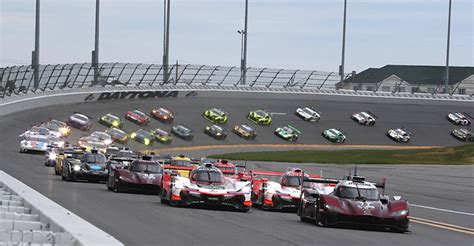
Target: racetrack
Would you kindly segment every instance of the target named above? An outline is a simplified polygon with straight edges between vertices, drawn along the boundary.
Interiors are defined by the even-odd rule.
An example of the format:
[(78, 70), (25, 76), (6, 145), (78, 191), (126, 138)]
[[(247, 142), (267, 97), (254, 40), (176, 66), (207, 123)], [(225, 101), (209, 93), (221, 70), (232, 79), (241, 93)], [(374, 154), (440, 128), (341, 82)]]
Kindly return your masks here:
[[(411, 234), (402, 234), (346, 229), (322, 228), (300, 222), (294, 213), (263, 212), (255, 208), (249, 213), (196, 209), (174, 208), (161, 204), (156, 196), (113, 193), (107, 190), (104, 184), (63, 182), (51, 169), (43, 166), (44, 156), (18, 154), (18, 135), (31, 125), (52, 118), (63, 119), (74, 111), (83, 112), (97, 119), (100, 115), (110, 112), (123, 115), (127, 110), (137, 108), (147, 112), (155, 106), (164, 106), (176, 112), (176, 123), (182, 123), (194, 129), (196, 135), (193, 141), (187, 142), (175, 138), (171, 145), (154, 144), (153, 148), (161, 148), (221, 144), (242, 144), (253, 143), (264, 144), (287, 143), (273, 135), (274, 128), (291, 122), (304, 132), (297, 143), (304, 144), (331, 144), (320, 136), (320, 132), (327, 127), (339, 127), (349, 135), (346, 144), (400, 145), (385, 137), (387, 128), (404, 126), (415, 133), (411, 145), (453, 145), (461, 143), (448, 135), (453, 126), (443, 118), (449, 111), (466, 111), (473, 115), (472, 105), (466, 104), (436, 103), (431, 104), (387, 102), (358, 102), (354, 100), (341, 100), (307, 96), (272, 96), (255, 99), (255, 95), (244, 99), (233, 97), (192, 97), (179, 99), (167, 98), (156, 100), (119, 101), (56, 106), (21, 112), (3, 117), (0, 121), (2, 136), (0, 143), (1, 168), (5, 171), (107, 232), (128, 245), (154, 245), (158, 244), (175, 245), (191, 244), (200, 245), (318, 245), (350, 244), (355, 245), (473, 245), (473, 235), (412, 222)], [(388, 177), (387, 193), (402, 196), (411, 202), (411, 216), (473, 228), (473, 166), (359, 166), (359, 172), (372, 179), (383, 177)], [(259, 135), (255, 141), (247, 141), (239, 138), (231, 133), (226, 141), (217, 141), (203, 134), (202, 129), (209, 123), (201, 117), (202, 110), (214, 106), (223, 108), (230, 113), (230, 120), (227, 126), (247, 122), (245, 115), (250, 109), (265, 108), (271, 112), (282, 113), (274, 116), (274, 121), (270, 127), (256, 126)], [(319, 123), (305, 123), (293, 114), (294, 108), (313, 104), (323, 115)], [(318, 173), (321, 169), (326, 177), (339, 177), (347, 173), (350, 166), (326, 165), (305, 165), (305, 171)], [(351, 113), (368, 109), (379, 117), (375, 127), (360, 126), (349, 119)], [(275, 170), (285, 170), (288, 164), (257, 164), (256, 168)], [(420, 205), (463, 212), (469, 215), (423, 208), (414, 205)], [(147, 129), (159, 126), (167, 130), (172, 126), (153, 121)], [(131, 130), (139, 128), (126, 120), (124, 129)], [(144, 147), (137, 143), (129, 143), (131, 147), (136, 149)], [(199, 153), (205, 156), (214, 151), (207, 149)], [(72, 138), (76, 138), (82, 134), (74, 131)], [(92, 129), (106, 129), (96, 124)]]

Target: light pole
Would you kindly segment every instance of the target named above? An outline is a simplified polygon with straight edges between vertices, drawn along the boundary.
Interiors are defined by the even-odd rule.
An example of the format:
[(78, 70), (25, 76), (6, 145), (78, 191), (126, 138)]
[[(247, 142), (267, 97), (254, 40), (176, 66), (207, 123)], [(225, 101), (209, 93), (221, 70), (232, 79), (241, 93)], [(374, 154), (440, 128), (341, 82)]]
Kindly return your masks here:
[(96, 0), (95, 24), (95, 40), (94, 49), (92, 52), (92, 65), (94, 69), (94, 83), (98, 83), (99, 77), (99, 30), (100, 10), (100, 0)]
[(447, 40), (446, 60), (445, 77), (445, 87), (446, 93), (449, 93), (448, 89), (449, 87), (449, 61), (450, 43), (450, 37), (451, 19), (451, 14), (452, 0), (449, 0), (449, 4), (448, 21)]
[(32, 66), (34, 70), (34, 88), (37, 89), (39, 85), (39, 56), (40, 52), (39, 48), (40, 36), (40, 0), (36, 0), (36, 6), (35, 27), (35, 49), (32, 53)]
[(344, 80), (344, 75), (345, 57), (345, 48), (346, 30), (346, 22), (347, 4), (347, 0), (344, 0), (344, 4), (343, 19), (343, 27), (342, 46), (342, 52), (341, 65), (339, 71), (341, 78), (341, 84)]
[(163, 83), (168, 83), (169, 73), (168, 69), (169, 63), (169, 39), (170, 19), (170, 0), (164, 0), (164, 20), (163, 41), (163, 71)]
[(244, 42), (245, 30), (240, 30), (236, 31), (241, 35), (241, 79), (241, 83), (244, 84), (245, 84), (245, 57), (244, 46)]
[(245, 0), (245, 9), (244, 26), (244, 30), (239, 30), (238, 33), (241, 34), (241, 84), (244, 85), (246, 84), (246, 72), (247, 68), (246, 64), (247, 58), (247, 42), (248, 14), (248, 0)]

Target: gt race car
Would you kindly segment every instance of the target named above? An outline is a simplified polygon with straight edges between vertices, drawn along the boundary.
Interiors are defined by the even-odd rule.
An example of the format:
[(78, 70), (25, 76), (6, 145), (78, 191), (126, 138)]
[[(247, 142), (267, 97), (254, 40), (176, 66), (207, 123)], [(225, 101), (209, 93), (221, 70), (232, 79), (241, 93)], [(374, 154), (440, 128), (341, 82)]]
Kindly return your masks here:
[(118, 143), (125, 144), (128, 142), (128, 135), (124, 130), (116, 128), (108, 128), (110, 129), (106, 129), (105, 133), (109, 135), (113, 141)]
[(148, 125), (148, 124), (150, 121), (149, 117), (144, 113), (142, 111), (136, 110), (131, 110), (133, 111), (128, 111), (125, 115), (125, 119), (126, 119), (136, 124), (141, 125)]
[(153, 118), (163, 123), (170, 123), (173, 121), (174, 117), (173, 113), (169, 110), (161, 107), (157, 108), (156, 108), (151, 111), (150, 114)]
[(44, 127), (52, 131), (59, 132), (61, 133), (61, 137), (65, 137), (69, 136), (71, 132), (71, 128), (64, 122), (54, 119), (49, 120), (49, 121), (42, 124), (41, 123), (41, 127)]
[(355, 113), (351, 115), (351, 119), (355, 121), (361, 125), (366, 125), (371, 126), (375, 125), (377, 116), (369, 111), (363, 111), (361, 112)]
[(218, 140), (222, 140), (226, 139), (227, 135), (227, 131), (223, 127), (216, 125), (209, 125), (211, 126), (206, 126), (205, 130), (204, 128), (204, 133)]
[(168, 144), (172, 142), (172, 136), (167, 132), (166, 131), (159, 128), (158, 128), (153, 131), (152, 132), (152, 133), (154, 136), (155, 141), (159, 141), (157, 142)]
[(321, 117), (321, 113), (316, 110), (315, 108), (311, 107), (305, 107), (301, 108), (297, 108), (295, 112), (296, 115), (302, 119), (306, 121), (313, 122), (319, 121), (320, 117)]
[(332, 142), (337, 143), (344, 143), (346, 139), (346, 138), (345, 134), (339, 129), (337, 128), (331, 128), (327, 129), (322, 132), (322, 136)]
[(225, 177), (220, 170), (209, 163), (197, 168), (192, 171), (189, 178), (180, 176), (166, 171), (163, 175), (162, 189), (160, 193), (160, 198), (163, 203), (168, 203), (172, 206), (194, 206), (217, 207), (222, 207), (233, 208), (239, 211), (246, 212), (252, 207), (251, 194), (251, 185), (249, 181), (239, 181)]
[(110, 113), (107, 113), (99, 118), (99, 123), (110, 128), (121, 128), (123, 127), (123, 123), (121, 119), (117, 116)]
[(37, 152), (47, 152), (50, 147), (50, 145), (49, 138), (45, 136), (41, 135), (33, 135), (25, 138), (20, 141), (20, 153), (26, 153), (30, 151)]
[[(304, 188), (302, 192), (300, 202), (297, 209), (297, 214), (302, 222), (313, 222), (322, 227), (328, 226), (347, 225), (355, 225), (358, 229), (362, 226), (368, 228), (378, 228), (392, 230), (398, 232), (404, 232), (408, 231), (409, 225), (409, 206), (407, 201), (401, 200), (399, 196), (389, 197), (384, 194), (385, 182), (379, 184), (365, 181), (364, 177), (354, 175), (343, 180), (314, 178), (305, 178), (303, 182), (326, 183), (331, 183), (336, 185), (334, 191), (329, 194), (321, 194), (317, 190)], [(383, 189), (380, 194), (378, 188)]]
[(413, 134), (411, 132), (404, 128), (399, 128), (397, 129), (389, 129), (387, 133), (387, 136), (393, 140), (399, 142), (407, 143), (410, 141)]
[(245, 124), (241, 124), (243, 125), (237, 125), (232, 128), (232, 131), (237, 135), (242, 138), (249, 140), (251, 139), (255, 139), (257, 135), (256, 131), (249, 125)]
[(164, 161), (163, 169), (165, 170), (174, 172), (178, 174), (179, 176), (188, 177), (190, 172), (199, 166), (199, 164), (196, 164), (192, 163), (192, 159), (183, 155), (179, 155), (179, 156), (172, 157), (169, 159)]
[(163, 170), (158, 162), (154, 161), (153, 162), (149, 156), (145, 156), (140, 159), (135, 160), (129, 165), (116, 167), (113, 165), (109, 166), (108, 179), (106, 185), (109, 190), (116, 192), (130, 191), (139, 192), (150, 192), (157, 195), (160, 191)]
[(33, 126), (33, 127), (27, 130), (18, 136), (22, 139), (27, 138), (31, 136), (35, 136), (39, 135), (44, 136), (49, 138), (50, 137), (60, 138), (64, 136), (58, 131), (54, 131), (44, 127)]
[(272, 117), (271, 116), (268, 112), (264, 110), (258, 109), (259, 110), (251, 111), (249, 112), (247, 116), (248, 119), (257, 124), (262, 125), (270, 125), (272, 121)]
[(225, 124), (228, 120), (228, 113), (221, 109), (217, 108), (212, 108), (203, 112), (202, 116), (207, 120), (215, 124), (219, 123), (221, 124)]
[(171, 130), (171, 133), (180, 138), (184, 140), (188, 140), (188, 141), (192, 140), (194, 136), (192, 130), (189, 128), (183, 125), (175, 125), (177, 126), (173, 126)]
[(465, 126), (470, 125), (472, 117), (466, 113), (464, 112), (456, 112), (454, 113), (449, 113), (446, 117), (447, 120), (456, 125), (461, 125)]
[(92, 123), (91, 117), (89, 117), (83, 114), (79, 113), (74, 113), (67, 118), (66, 123), (68, 126), (76, 128), (83, 131), (87, 131), (91, 129)]
[(468, 130), (463, 128), (458, 128), (460, 129), (454, 129), (451, 133), (452, 136), (461, 141), (470, 142), (474, 142), (474, 134)]
[(91, 152), (87, 152), (82, 155), (80, 161), (73, 161), (69, 160), (65, 162), (63, 168), (61, 176), (63, 180), (70, 181), (84, 180), (91, 181), (106, 181), (108, 177), (108, 171), (106, 168), (106, 162), (107, 160), (104, 154), (99, 153), (94, 148)]
[(279, 137), (287, 141), (296, 141), (301, 133), (301, 131), (291, 125), (286, 125), (288, 126), (279, 127), (275, 129), (274, 133)]
[(153, 134), (143, 129), (140, 129), (135, 132), (133, 132), (130, 134), (130, 138), (138, 142), (148, 146), (153, 144), (155, 138)]

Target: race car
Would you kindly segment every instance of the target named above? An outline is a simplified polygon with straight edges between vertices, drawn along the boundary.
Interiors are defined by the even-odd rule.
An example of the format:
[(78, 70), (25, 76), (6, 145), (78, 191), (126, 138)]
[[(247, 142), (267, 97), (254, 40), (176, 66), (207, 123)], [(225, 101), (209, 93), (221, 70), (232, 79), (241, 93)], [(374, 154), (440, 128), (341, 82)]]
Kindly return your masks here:
[(107, 113), (99, 118), (99, 123), (110, 128), (121, 128), (123, 127), (123, 123), (121, 119), (117, 116), (110, 113)]
[(33, 126), (33, 127), (27, 130), (18, 136), (22, 139), (27, 138), (31, 136), (35, 136), (40, 135), (47, 137), (47, 138), (52, 137), (61, 138), (63, 135), (58, 131), (54, 131), (44, 127)]
[(331, 128), (327, 129), (322, 132), (322, 136), (332, 142), (337, 143), (344, 143), (346, 139), (346, 138), (345, 134), (339, 129), (337, 128)]
[(242, 138), (249, 140), (250, 139), (255, 139), (257, 135), (256, 131), (249, 125), (245, 124), (241, 124), (243, 125), (237, 125), (232, 128), (232, 131), (236, 134)]
[(211, 126), (206, 126), (205, 130), (204, 128), (204, 133), (216, 139), (220, 140), (224, 140), (227, 136), (227, 131), (223, 127), (216, 125), (209, 125)]
[(128, 142), (128, 135), (124, 130), (116, 128), (110, 128), (105, 131), (109, 136), (110, 134), (110, 136), (113, 141), (118, 143), (125, 144)]
[(279, 127), (275, 129), (274, 133), (279, 137), (287, 141), (296, 141), (301, 133), (301, 131), (291, 125), (286, 125), (288, 126)]
[(156, 108), (151, 111), (150, 114), (153, 118), (161, 122), (166, 123), (170, 123), (173, 121), (174, 117), (173, 113), (165, 108), (159, 107), (160, 108)]
[(386, 135), (390, 138), (398, 142), (408, 143), (410, 141), (413, 134), (411, 132), (404, 128), (400, 128), (396, 129), (389, 129)]
[(301, 108), (297, 108), (295, 112), (296, 115), (306, 121), (314, 122), (319, 121), (320, 117), (321, 117), (321, 113), (317, 111), (312, 107), (305, 107)]
[[(407, 201), (401, 200), (399, 196), (391, 197), (384, 195), (385, 182), (379, 184), (365, 181), (364, 177), (358, 176), (353, 176), (344, 180), (313, 178), (304, 177), (304, 183), (308, 182), (313, 183), (331, 183), (336, 185), (333, 193), (327, 194), (321, 194), (317, 190), (304, 188), (297, 209), (297, 213), (301, 221), (315, 223), (321, 227), (343, 225), (354, 225), (358, 227), (387, 229), (399, 232), (406, 232), (409, 227), (409, 206)], [(377, 188), (382, 188), (381, 194)]]
[(20, 141), (20, 153), (26, 153), (30, 151), (37, 152), (44, 152), (48, 151), (50, 145), (48, 136), (38, 135), (32, 135), (27, 137), (26, 137)]
[(93, 138), (97, 138), (99, 141), (103, 142), (103, 144), (108, 146), (108, 145), (112, 144), (113, 141), (110, 135), (104, 132), (96, 131), (95, 131), (89, 135), (89, 136)]
[(454, 129), (451, 133), (452, 136), (461, 141), (472, 142), (474, 142), (474, 134), (468, 130), (463, 128), (458, 128), (460, 129)]
[(65, 137), (69, 136), (71, 132), (71, 128), (64, 122), (54, 119), (49, 120), (49, 121), (42, 124), (41, 127), (44, 127), (52, 131), (58, 132), (61, 133), (61, 137)]
[(189, 173), (193, 170), (199, 166), (199, 164), (196, 164), (192, 163), (192, 159), (183, 155), (179, 155), (179, 156), (172, 157), (169, 159), (164, 161), (163, 169), (166, 170), (175, 172), (179, 175), (185, 177), (189, 177)]
[(251, 111), (249, 112), (247, 116), (248, 119), (257, 124), (262, 125), (270, 125), (272, 121), (272, 117), (271, 116), (268, 112), (264, 110), (258, 109), (259, 110)]
[[(472, 117), (471, 116), (464, 112), (456, 112), (454, 113), (449, 113), (446, 117), (447, 120), (454, 124), (458, 125), (462, 125), (466, 126), (471, 124), (470, 118), (472, 119)], [(468, 119), (468, 115), (469, 117)]]
[(66, 123), (68, 126), (76, 128), (83, 131), (89, 131), (92, 125), (91, 118), (83, 114), (79, 113), (74, 113), (67, 118)]
[[(295, 210), (300, 198), (302, 181), (302, 177), (321, 177), (318, 175), (303, 174), (303, 171), (299, 168), (288, 168), (287, 172), (276, 172), (256, 170), (251, 170), (252, 182), (252, 202), (254, 206), (257, 206), (264, 210)], [(333, 188), (324, 186), (318, 187), (312, 185), (307, 188), (319, 188), (320, 192), (327, 193), (331, 192)]]
[(106, 162), (107, 160), (104, 154), (99, 153), (95, 148), (91, 152), (87, 152), (82, 155), (80, 161), (76, 161), (69, 158), (64, 164), (61, 175), (63, 180), (68, 181), (86, 180), (91, 181), (107, 181), (108, 175), (108, 171), (106, 168)]
[(225, 124), (228, 120), (228, 113), (218, 108), (212, 108), (203, 112), (202, 116), (209, 121), (215, 124), (219, 123), (221, 124)]
[(153, 134), (143, 129), (140, 129), (135, 132), (133, 132), (130, 134), (130, 138), (138, 142), (148, 146), (153, 144), (155, 138)]
[(167, 132), (159, 128), (158, 128), (153, 131), (152, 132), (152, 133), (154, 136), (155, 141), (162, 142), (160, 143), (165, 143), (167, 144), (172, 142), (172, 136)]
[(135, 160), (127, 166), (121, 166), (117, 169), (113, 164), (109, 168), (108, 177), (106, 185), (109, 190), (116, 192), (130, 191), (139, 192), (150, 192), (157, 195), (160, 191), (163, 170), (158, 162), (154, 161), (153, 162), (149, 156), (145, 156), (140, 159)]
[[(221, 159), (214, 163), (214, 167), (218, 168), (223, 174), (224, 176), (235, 179), (244, 181), (251, 180), (251, 177), (249, 173), (245, 171), (246, 165), (237, 165), (232, 163), (227, 160)], [(244, 169), (239, 171), (240, 170), (238, 168)]]
[(192, 140), (193, 138), (193, 133), (191, 129), (183, 125), (175, 125), (177, 126), (173, 126), (171, 130), (171, 133), (180, 138), (184, 140)]
[(369, 111), (363, 111), (361, 112), (355, 113), (351, 115), (351, 119), (352, 119), (361, 125), (365, 125), (372, 126), (375, 124), (376, 120), (377, 117), (372, 113)]
[(225, 177), (220, 170), (209, 163), (194, 169), (191, 173), (189, 178), (180, 176), (166, 171), (163, 175), (162, 188), (160, 194), (161, 202), (168, 203), (172, 206), (190, 206), (199, 205), (209, 207), (229, 207), (246, 213), (252, 205), (251, 196), (251, 186), (250, 181), (240, 181)]
[(75, 162), (80, 162), (80, 160), (85, 152), (85, 149), (84, 149), (80, 147), (72, 147), (74, 148), (64, 149), (64, 151), (60, 152), (56, 155), (55, 168), (55, 174), (57, 175), (61, 175), (63, 169), (64, 163), (68, 161)]
[(139, 125), (148, 125), (148, 124), (150, 121), (149, 117), (144, 113), (138, 110), (131, 110), (133, 111), (128, 111), (125, 115), (125, 119), (129, 120), (130, 121)]

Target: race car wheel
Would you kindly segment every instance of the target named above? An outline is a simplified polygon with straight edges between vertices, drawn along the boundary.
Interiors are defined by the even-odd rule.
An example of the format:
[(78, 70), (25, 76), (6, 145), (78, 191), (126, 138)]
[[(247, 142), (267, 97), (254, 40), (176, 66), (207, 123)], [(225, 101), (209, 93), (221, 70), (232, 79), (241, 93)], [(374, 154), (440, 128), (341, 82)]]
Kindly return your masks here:
[(304, 211), (301, 211), (301, 210), (303, 207), (303, 202), (301, 199), (299, 207), (297, 208), (298, 210), (298, 214), (301, 222), (303, 222), (308, 223), (312, 221), (308, 218), (304, 216)]
[(121, 188), (119, 183), (117, 182), (116, 181), (117, 177), (115, 176), (113, 180), (112, 187), (113, 192), (118, 193), (122, 192), (121, 191)]

